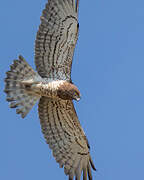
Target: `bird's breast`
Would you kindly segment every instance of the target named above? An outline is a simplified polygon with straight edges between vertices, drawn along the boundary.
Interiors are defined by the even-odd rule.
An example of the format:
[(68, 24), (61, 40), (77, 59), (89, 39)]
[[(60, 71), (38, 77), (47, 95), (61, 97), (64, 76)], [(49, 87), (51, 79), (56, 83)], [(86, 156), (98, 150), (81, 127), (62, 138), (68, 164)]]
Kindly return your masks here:
[(62, 80), (56, 80), (58, 81), (45, 82), (41, 82), (34, 87), (34, 91), (38, 93), (40, 96), (44, 96), (52, 98), (58, 98), (57, 91), (60, 85), (61, 85), (65, 82)]

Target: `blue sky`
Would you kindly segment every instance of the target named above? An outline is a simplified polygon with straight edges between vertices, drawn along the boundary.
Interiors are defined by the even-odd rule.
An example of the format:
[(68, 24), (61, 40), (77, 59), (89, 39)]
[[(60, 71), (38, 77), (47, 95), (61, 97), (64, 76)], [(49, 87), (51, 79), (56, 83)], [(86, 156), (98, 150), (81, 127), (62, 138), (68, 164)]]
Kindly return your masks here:
[[(94, 179), (100, 180), (144, 179), (144, 81), (144, 0), (123, 0), (119, 1), (111, 0), (98, 0), (84, 1), (80, 0), (79, 16), (80, 32), (73, 63), (72, 78), (74, 82), (80, 89), (82, 96), (81, 102), (75, 103), (75, 105), (79, 118), (89, 140), (91, 147), (91, 155), (99, 172), (93, 173)], [(0, 129), (0, 179), (5, 180), (13, 179), (20, 180), (60, 179), (66, 180), (67, 178), (63, 171), (55, 161), (41, 133), (37, 110), (37, 106), (35, 106), (25, 119), (21, 119), (20, 116), (16, 115), (15, 110), (8, 108), (8, 104), (5, 100), (5, 94), (3, 94), (5, 71), (9, 70), (9, 66), (14, 58), (21, 54), (25, 57), (30, 65), (35, 69), (34, 62), (34, 43), (35, 37), (40, 21), (41, 12), (47, 0), (28, 0), (22, 1), (18, 0), (8, 1), (6, 0), (1, 2), (0, 11), (0, 20), (1, 24), (0, 33), (0, 59), (1, 64), (0, 69), (0, 82), (1, 86), (0, 91), (1, 96), (0, 105), (1, 112)]]

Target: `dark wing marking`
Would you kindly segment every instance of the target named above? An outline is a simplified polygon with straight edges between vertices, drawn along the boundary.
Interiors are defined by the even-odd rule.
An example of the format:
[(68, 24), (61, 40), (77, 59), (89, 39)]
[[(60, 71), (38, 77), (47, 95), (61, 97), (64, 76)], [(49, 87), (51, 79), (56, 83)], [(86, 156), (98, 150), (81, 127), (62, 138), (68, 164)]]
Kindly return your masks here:
[(87, 178), (87, 172), (88, 174), (89, 180), (92, 180), (91, 167), (95, 170), (95, 169), (94, 165), (90, 156), (88, 144), (88, 142), (82, 128), (80, 124), (74, 108), (73, 103), (72, 101), (56, 100), (58, 101), (43, 97), (40, 99), (39, 106), (39, 114), (42, 131), (46, 140), (53, 152), (53, 155), (58, 163), (60, 164), (60, 167), (64, 167), (65, 175), (69, 175), (69, 179), (72, 180), (75, 176), (77, 180), (80, 180), (81, 174), (83, 170), (83, 179), (86, 180)]
[(38, 72), (42, 77), (47, 78), (58, 79), (70, 81), (71, 77), (71, 68), (74, 50), (78, 35), (78, 28), (77, 15), (78, 1), (76, 5), (76, 0), (49, 0), (44, 10), (43, 11), (41, 19), (41, 24), (37, 33), (35, 48), (35, 60), (36, 68)]

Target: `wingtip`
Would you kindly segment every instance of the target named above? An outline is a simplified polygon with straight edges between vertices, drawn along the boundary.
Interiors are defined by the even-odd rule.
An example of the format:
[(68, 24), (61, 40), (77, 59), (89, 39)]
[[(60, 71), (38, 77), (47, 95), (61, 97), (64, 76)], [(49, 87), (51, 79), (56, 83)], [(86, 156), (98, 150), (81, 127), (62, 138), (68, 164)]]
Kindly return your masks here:
[(18, 59), (24, 59), (22, 55), (17, 56), (20, 58)]
[(79, 0), (77, 0), (76, 5), (76, 12), (78, 12), (79, 6)]
[(90, 160), (89, 160), (92, 168), (95, 172), (96, 171), (98, 170), (96, 169), (91, 157), (90, 155)]

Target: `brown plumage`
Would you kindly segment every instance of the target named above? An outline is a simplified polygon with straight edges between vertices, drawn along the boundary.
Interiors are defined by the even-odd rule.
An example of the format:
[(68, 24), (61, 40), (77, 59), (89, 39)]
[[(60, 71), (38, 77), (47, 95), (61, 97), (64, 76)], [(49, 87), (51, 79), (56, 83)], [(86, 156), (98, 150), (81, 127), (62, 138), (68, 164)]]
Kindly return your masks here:
[(22, 56), (19, 56), (18, 60), (15, 60), (11, 66), (10, 71), (6, 72), (7, 76), (5, 79), (5, 91), (7, 95), (7, 100), (10, 104), (10, 108), (16, 108), (16, 113), (21, 114), (22, 119), (26, 116), (35, 103), (39, 100), (38, 110), (42, 131), (46, 140), (50, 147), (56, 160), (60, 165), (60, 167), (64, 167), (65, 174), (69, 176), (69, 180), (73, 180), (74, 176), (78, 180), (80, 180), (81, 174), (83, 171), (83, 180), (87, 180), (87, 174), (89, 179), (92, 180), (91, 167), (96, 170), (90, 155), (88, 141), (78, 119), (73, 103), (73, 100), (80, 100), (80, 93), (77, 87), (71, 82), (71, 69), (74, 50), (78, 35), (78, 30), (79, 26), (78, 21), (78, 14), (79, 0), (49, 0), (42, 14), (41, 21), (37, 34), (35, 48), (35, 61), (37, 72), (32, 69)]
[(78, 101), (79, 99), (80, 101), (80, 93), (76, 86), (75, 85), (68, 82), (64, 82), (66, 83), (61, 84), (58, 89), (57, 92), (58, 97), (65, 100), (72, 100), (74, 99)]

